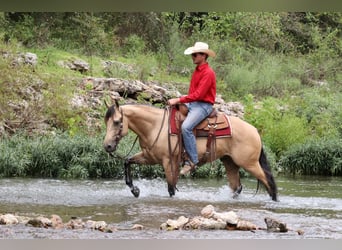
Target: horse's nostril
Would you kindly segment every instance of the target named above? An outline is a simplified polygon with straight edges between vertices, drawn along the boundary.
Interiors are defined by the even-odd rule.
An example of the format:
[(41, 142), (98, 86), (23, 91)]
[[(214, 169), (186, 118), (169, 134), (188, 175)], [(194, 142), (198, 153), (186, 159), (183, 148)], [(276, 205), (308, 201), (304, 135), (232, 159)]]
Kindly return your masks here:
[(104, 148), (107, 152), (113, 152), (115, 150), (115, 146), (111, 144), (106, 144), (105, 143)]

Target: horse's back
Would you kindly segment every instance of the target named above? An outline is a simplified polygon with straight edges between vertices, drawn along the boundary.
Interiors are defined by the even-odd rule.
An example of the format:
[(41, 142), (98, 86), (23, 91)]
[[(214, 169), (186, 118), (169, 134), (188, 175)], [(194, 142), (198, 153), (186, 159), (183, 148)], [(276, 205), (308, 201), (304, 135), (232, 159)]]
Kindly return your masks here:
[(260, 136), (257, 129), (251, 124), (238, 117), (234, 116), (227, 116), (230, 121), (231, 125), (232, 133), (232, 137), (235, 137), (233, 138), (238, 139), (245, 140), (249, 138), (249, 139), (260, 140)]

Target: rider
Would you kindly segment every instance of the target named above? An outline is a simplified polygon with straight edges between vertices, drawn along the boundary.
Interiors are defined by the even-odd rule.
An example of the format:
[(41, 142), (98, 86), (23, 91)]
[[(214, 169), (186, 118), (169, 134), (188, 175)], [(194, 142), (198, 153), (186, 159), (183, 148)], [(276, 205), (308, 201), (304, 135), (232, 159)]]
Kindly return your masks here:
[(193, 63), (197, 65), (193, 73), (187, 95), (176, 98), (169, 99), (167, 104), (172, 105), (184, 103), (188, 106), (188, 113), (186, 118), (182, 124), (182, 133), (185, 150), (189, 156), (190, 160), (185, 161), (180, 174), (183, 175), (195, 170), (199, 162), (196, 144), (196, 139), (193, 133), (193, 129), (212, 112), (215, 101), (216, 93), (216, 77), (215, 73), (208, 63), (207, 60), (209, 56), (215, 57), (215, 52), (209, 49), (208, 43), (200, 42), (196, 42), (194, 46), (187, 48), (184, 52), (185, 55), (191, 55), (192, 57)]

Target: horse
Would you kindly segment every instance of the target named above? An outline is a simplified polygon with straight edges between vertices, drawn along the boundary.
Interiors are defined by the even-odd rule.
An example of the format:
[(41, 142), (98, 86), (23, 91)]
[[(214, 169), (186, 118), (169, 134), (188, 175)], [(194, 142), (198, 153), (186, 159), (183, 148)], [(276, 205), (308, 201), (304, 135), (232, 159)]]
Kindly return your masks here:
[[(133, 185), (130, 166), (132, 164), (162, 165), (163, 167), (170, 197), (174, 196), (177, 189), (176, 185), (179, 179), (179, 154), (181, 154), (179, 147), (179, 137), (170, 135), (169, 130), (170, 107), (160, 108), (152, 105), (134, 104), (119, 105), (117, 100), (112, 106), (107, 105), (107, 109), (104, 119), (106, 127), (106, 133), (103, 143), (103, 147), (107, 153), (112, 154), (116, 149), (122, 137), (128, 134), (129, 130), (133, 131), (137, 136), (141, 151), (129, 157), (124, 160), (124, 171), (126, 183), (135, 197), (139, 196), (140, 191), (138, 187)], [(273, 176), (262, 144), (260, 135), (255, 127), (240, 118), (233, 116), (229, 116), (229, 118), (233, 132), (231, 137), (216, 138), (215, 157), (207, 160), (208, 163), (220, 158), (225, 168), (227, 180), (230, 188), (233, 192), (233, 198), (236, 198), (241, 193), (242, 187), (239, 173), (239, 169), (243, 168), (258, 180), (258, 184), (262, 182), (273, 201), (277, 201), (277, 187)], [(197, 138), (196, 141), (199, 160), (206, 152), (206, 138)]]

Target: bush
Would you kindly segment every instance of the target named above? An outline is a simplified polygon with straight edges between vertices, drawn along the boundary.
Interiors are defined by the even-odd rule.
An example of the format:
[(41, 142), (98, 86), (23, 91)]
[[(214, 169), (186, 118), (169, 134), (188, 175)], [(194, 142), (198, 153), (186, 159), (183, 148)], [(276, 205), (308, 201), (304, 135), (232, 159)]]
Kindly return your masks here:
[(316, 141), (311, 141), (302, 145), (298, 145), (294, 146), (286, 152), (282, 156), (278, 163), (279, 167), (285, 173), (295, 174), (310, 175), (340, 176), (342, 176), (342, 140), (314, 140)]
[(102, 138), (98, 137), (93, 137), (86, 135), (79, 135), (71, 137), (67, 134), (59, 134), (55, 136), (47, 136), (27, 137), (23, 135), (17, 135), (3, 139), (0, 144), (0, 176), (5, 177), (29, 177), (52, 178), (113, 178), (122, 177), (121, 165), (123, 166), (122, 160), (110, 157), (103, 149), (102, 144)]
[(308, 138), (309, 132), (305, 119), (297, 116), (288, 110), (287, 106), (277, 99), (270, 97), (260, 102), (254, 103), (252, 95), (247, 95), (244, 100), (245, 104), (245, 120), (254, 125), (258, 130), (262, 138), (265, 145), (270, 148), (271, 151), (275, 153), (278, 158), (282, 153), (288, 149), (294, 144), (303, 143)]

